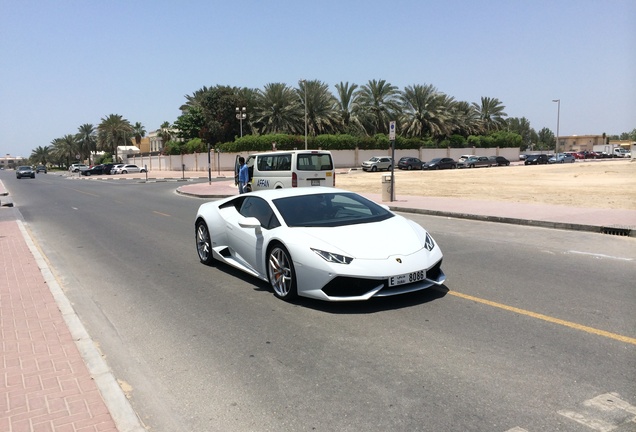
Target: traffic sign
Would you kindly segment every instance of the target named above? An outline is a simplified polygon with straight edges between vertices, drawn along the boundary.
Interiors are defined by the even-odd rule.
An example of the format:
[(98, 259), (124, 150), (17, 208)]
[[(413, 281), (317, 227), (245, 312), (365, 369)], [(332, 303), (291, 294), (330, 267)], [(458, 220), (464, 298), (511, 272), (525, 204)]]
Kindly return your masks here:
[(391, 121), (390, 123), (389, 132), (389, 138), (391, 141), (395, 140), (395, 131), (396, 123), (395, 121)]

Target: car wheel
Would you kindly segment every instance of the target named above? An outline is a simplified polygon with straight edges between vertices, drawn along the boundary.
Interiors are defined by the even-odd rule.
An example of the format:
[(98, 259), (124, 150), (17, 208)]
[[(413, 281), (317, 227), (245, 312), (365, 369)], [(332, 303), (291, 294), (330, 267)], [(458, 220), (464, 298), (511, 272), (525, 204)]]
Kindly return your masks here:
[(372, 172), (376, 172), (377, 170), (377, 166), (373, 166), (371, 169)]
[(141, 169), (140, 172), (140, 173), (144, 173), (147, 171), (145, 169)]
[(412, 166), (410, 165), (408, 165), (407, 170), (412, 170)]
[(129, 171), (124, 170), (120, 173), (125, 174), (129, 173), (127, 172)]
[(267, 263), (268, 279), (276, 297), (285, 300), (294, 299), (297, 295), (297, 283), (293, 263), (287, 250), (282, 244), (278, 243), (270, 247), (267, 256)]
[(201, 263), (208, 265), (211, 265), (213, 262), (213, 256), (212, 251), (210, 234), (208, 228), (206, 224), (203, 220), (199, 220), (196, 225), (195, 233), (196, 241), (197, 252)]
[(85, 173), (84, 171), (84, 175), (89, 176), (91, 175), (91, 172), (86, 171)]
[(249, 184), (245, 185), (245, 191), (248, 192), (252, 192), (252, 188), (251, 184), (247, 183)]

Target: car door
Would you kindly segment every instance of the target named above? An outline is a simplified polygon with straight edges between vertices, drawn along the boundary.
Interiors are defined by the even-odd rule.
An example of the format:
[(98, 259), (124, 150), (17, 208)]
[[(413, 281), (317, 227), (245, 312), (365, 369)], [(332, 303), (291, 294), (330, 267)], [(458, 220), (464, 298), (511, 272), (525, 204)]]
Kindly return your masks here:
[[(249, 196), (244, 199), (242, 204), (238, 210), (240, 215), (232, 226), (228, 233), (231, 247), (234, 249), (236, 259), (260, 275), (265, 275), (264, 248), (264, 235), (270, 229), (280, 225), (268, 202), (258, 197)], [(259, 220), (261, 226), (257, 228), (239, 226), (247, 217), (253, 217)]]

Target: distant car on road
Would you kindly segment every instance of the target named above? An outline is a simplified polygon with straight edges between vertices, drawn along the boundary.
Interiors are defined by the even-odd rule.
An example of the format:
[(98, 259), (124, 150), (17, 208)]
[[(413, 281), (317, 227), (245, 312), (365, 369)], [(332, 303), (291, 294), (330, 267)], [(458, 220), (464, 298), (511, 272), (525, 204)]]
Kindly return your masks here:
[(362, 162), (362, 169), (365, 171), (370, 171), (374, 172), (384, 170), (390, 170), (393, 162), (391, 158), (386, 156), (375, 156), (366, 161)]
[(402, 157), (398, 162), (397, 167), (400, 169), (412, 170), (413, 169), (423, 169), (423, 166), (424, 162), (417, 158), (411, 157)]
[(435, 158), (425, 164), (424, 169), (434, 170), (445, 169), (453, 169), (457, 168), (457, 163), (454, 159), (450, 158)]
[(457, 168), (466, 168), (487, 167), (491, 167), (492, 163), (488, 157), (482, 156), (471, 156), (464, 161), (457, 164)]
[(526, 165), (532, 165), (547, 164), (548, 162), (548, 156), (544, 154), (540, 154), (536, 155), (528, 155), (525, 160), (524, 163)]
[(36, 168), (36, 173), (42, 173), (40, 172), (47, 173), (47, 169), (46, 166), (42, 165), (38, 165)]
[(551, 157), (548, 161), (548, 163), (552, 164), (557, 163), (574, 163), (575, 161), (575, 157), (570, 154), (565, 153), (561, 153)]
[(489, 158), (493, 166), (508, 166), (510, 165), (510, 161), (504, 157), (502, 156), (490, 156)]
[(16, 170), (16, 177), (17, 179), (21, 179), (22, 177), (26, 177), (35, 178), (35, 172), (32, 168), (31, 166), (19, 166)]

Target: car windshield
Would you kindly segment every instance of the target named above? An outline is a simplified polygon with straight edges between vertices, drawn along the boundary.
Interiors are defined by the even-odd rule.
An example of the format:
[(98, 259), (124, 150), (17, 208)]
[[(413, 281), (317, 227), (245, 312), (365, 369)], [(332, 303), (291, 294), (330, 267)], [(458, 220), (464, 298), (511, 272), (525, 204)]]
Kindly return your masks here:
[(430, 163), (436, 163), (441, 161), (441, 158), (435, 158), (431, 160)]
[(375, 222), (391, 218), (393, 214), (381, 206), (365, 198), (353, 193), (325, 193), (321, 194), (312, 194), (273, 199), (274, 204), (282, 216), (287, 226), (292, 227), (334, 227)]
[(32, 168), (29, 166), (21, 166), (17, 169), (20, 170), (29, 170)]

